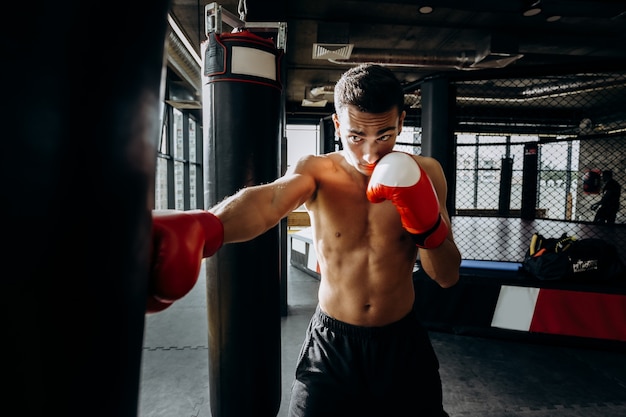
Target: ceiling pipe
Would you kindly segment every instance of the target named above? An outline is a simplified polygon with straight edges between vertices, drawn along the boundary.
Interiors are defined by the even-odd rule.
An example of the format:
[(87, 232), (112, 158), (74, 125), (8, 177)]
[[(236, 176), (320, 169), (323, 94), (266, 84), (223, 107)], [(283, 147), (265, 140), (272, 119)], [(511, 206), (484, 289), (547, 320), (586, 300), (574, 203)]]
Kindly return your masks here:
[(475, 70), (487, 68), (503, 68), (509, 65), (513, 62), (523, 57), (523, 54), (513, 54), (503, 53), (495, 54), (490, 52), (484, 53), (479, 53), (475, 51), (464, 51), (456, 53), (442, 53), (432, 54), (428, 52), (420, 51), (393, 51), (373, 49), (353, 49), (352, 53), (349, 60), (328, 59), (329, 62), (342, 65), (356, 65), (364, 63), (371, 63), (383, 66), (440, 69), (471, 70)]
[(459, 69), (470, 66), (477, 61), (477, 57), (475, 53), (466, 51), (446, 54), (440, 52), (435, 54), (424, 51), (401, 50), (391, 52), (388, 50), (354, 48), (349, 60), (328, 59), (331, 62), (337, 64), (347, 64), (376, 63), (380, 65), (417, 67), (426, 68), (450, 68)]

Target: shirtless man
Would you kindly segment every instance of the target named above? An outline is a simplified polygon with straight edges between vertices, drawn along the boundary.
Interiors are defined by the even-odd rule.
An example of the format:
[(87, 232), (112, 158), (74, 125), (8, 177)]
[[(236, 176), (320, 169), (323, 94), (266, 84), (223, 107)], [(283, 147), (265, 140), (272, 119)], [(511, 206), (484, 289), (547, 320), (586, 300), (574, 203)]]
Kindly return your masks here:
[[(317, 309), (310, 322), (298, 361), (289, 410), (290, 417), (313, 416), (390, 416), (447, 417), (442, 405), (442, 391), (437, 359), (427, 333), (414, 313), (413, 268), (418, 256), (425, 272), (442, 287), (450, 287), (458, 281), (461, 257), (453, 238), (446, 206), (447, 185), (441, 166), (435, 159), (392, 151), (405, 119), (403, 89), (390, 70), (377, 65), (363, 65), (347, 71), (336, 84), (334, 125), (344, 150), (320, 156), (305, 156), (286, 174), (272, 183), (245, 188), (206, 211), (178, 212), (169, 223), (160, 226), (173, 236), (197, 241), (195, 259), (212, 255), (224, 244), (251, 240), (276, 225), (293, 210), (303, 205), (310, 215), (313, 239), (321, 275)], [(169, 303), (167, 292), (172, 276), (154, 276), (155, 281), (165, 283), (151, 298), (154, 304)], [(181, 263), (180, 258), (166, 259), (169, 254), (161, 254), (160, 263)], [(159, 217), (155, 215), (154, 222), (159, 225)]]

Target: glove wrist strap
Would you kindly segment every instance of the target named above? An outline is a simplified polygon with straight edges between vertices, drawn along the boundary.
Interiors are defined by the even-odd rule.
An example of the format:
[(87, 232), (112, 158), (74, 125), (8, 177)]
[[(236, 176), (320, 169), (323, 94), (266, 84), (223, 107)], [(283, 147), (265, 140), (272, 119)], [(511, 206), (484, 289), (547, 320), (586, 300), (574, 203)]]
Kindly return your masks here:
[(445, 240), (447, 236), (448, 232), (448, 228), (447, 224), (443, 220), (440, 213), (436, 223), (428, 231), (421, 233), (417, 234), (411, 233), (411, 236), (416, 245), (421, 248), (431, 249), (440, 246)]

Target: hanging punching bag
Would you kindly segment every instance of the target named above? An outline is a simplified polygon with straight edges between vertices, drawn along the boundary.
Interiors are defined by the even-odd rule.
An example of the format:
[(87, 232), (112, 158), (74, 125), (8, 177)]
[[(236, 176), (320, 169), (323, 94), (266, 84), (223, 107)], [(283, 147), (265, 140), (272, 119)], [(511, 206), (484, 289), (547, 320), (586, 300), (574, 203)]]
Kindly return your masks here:
[[(225, 245), (216, 255), (206, 260), (208, 321), (210, 406), (213, 417), (276, 416), (280, 405), (281, 389), (280, 312), (279, 284), (280, 272), (279, 231), (276, 227), (249, 242)], [(282, 51), (275, 48), (273, 41), (245, 30), (221, 35), (211, 32), (202, 46), (203, 64), (203, 102), (205, 198), (206, 207), (210, 207), (244, 187), (273, 181), (279, 174), (280, 115), (281, 85), (279, 73)]]
[[(3, 272), (0, 287), (3, 297), (0, 309), (3, 349), (0, 367), (4, 381), (2, 406), (6, 413), (24, 417), (57, 416), (137, 417), (151, 237), (151, 209), (154, 199), (156, 144), (160, 134), (159, 115), (163, 100), (164, 51), (169, 0), (131, 0), (120, 8), (96, 2), (69, 0), (60, 2), (12, 2), (10, 15), (17, 21), (24, 22), (29, 28), (17, 37), (6, 26), (0, 37), (5, 63), (0, 71), (5, 82), (4, 91), (11, 100), (1, 113), (5, 157), (1, 165), (3, 237), (5, 243), (0, 256)], [(110, 24), (109, 30), (93, 24), (96, 17)]]

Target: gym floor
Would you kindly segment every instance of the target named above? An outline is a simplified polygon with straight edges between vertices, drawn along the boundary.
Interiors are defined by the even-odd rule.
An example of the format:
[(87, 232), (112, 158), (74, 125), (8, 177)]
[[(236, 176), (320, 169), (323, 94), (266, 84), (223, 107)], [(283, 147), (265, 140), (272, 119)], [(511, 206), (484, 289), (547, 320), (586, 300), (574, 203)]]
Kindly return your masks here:
[[(443, 386), (444, 405), (451, 417), (469, 416), (474, 417), (626, 417), (626, 352), (615, 350), (584, 348), (568, 346), (530, 343), (437, 332), (431, 332), (431, 339), (440, 361), (440, 370)], [(203, 268), (192, 292), (167, 310), (146, 317), (140, 393), (139, 417), (210, 417), (205, 272)], [(307, 324), (316, 306), (318, 280), (289, 265), (288, 286), (288, 302), (289, 314), (281, 319), (282, 357), (282, 400), (277, 417), (286, 417), (295, 363)]]

